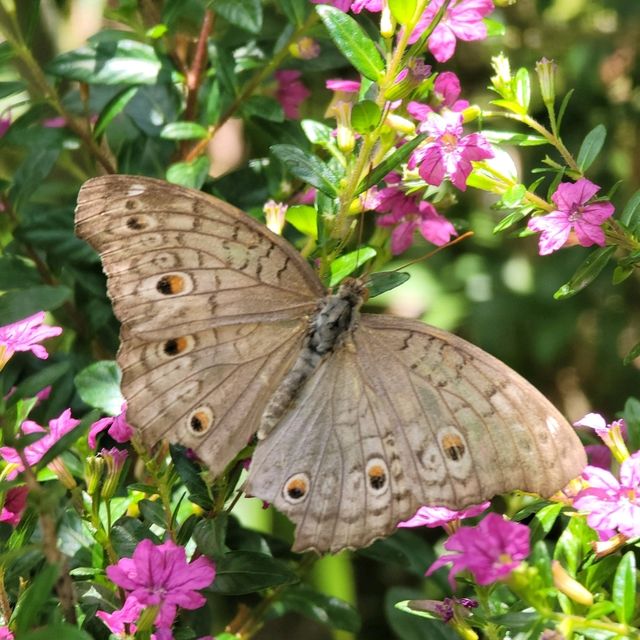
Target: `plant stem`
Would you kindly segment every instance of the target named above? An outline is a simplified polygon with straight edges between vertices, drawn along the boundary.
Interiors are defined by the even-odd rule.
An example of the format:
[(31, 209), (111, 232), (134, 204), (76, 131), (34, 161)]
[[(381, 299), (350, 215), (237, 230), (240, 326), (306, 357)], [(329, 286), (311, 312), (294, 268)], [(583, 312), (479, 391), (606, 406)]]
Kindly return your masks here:
[(274, 55), (270, 62), (261, 69), (249, 80), (240, 93), (220, 118), (217, 123), (209, 128), (208, 136), (200, 140), (185, 156), (185, 162), (191, 162), (204, 153), (209, 142), (226, 121), (230, 119), (247, 99), (251, 96), (264, 79), (271, 75), (289, 55), (289, 47), (317, 22), (318, 18), (317, 14), (313, 11), (305, 23), (295, 30), (287, 41)]

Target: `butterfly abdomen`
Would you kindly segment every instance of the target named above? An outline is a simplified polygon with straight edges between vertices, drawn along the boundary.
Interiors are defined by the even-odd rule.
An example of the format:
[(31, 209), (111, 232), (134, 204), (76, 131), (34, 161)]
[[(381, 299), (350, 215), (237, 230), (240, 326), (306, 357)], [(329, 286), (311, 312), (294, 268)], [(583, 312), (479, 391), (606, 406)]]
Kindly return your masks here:
[(265, 409), (257, 435), (259, 439), (264, 439), (278, 423), (284, 413), (296, 397), (303, 386), (316, 370), (323, 358), (345, 343), (345, 339), (355, 329), (359, 315), (359, 309), (363, 302), (362, 285), (359, 281), (351, 279), (341, 285), (337, 294), (327, 296), (320, 301), (316, 312), (312, 318), (299, 355), (296, 361), (284, 378)]

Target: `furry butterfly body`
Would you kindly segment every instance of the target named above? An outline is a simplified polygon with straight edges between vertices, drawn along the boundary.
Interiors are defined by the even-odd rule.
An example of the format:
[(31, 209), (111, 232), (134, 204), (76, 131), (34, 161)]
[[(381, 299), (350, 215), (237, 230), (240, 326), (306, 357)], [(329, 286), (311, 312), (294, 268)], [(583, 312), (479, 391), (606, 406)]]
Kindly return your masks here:
[(208, 195), (152, 179), (133, 176), (108, 176), (89, 180), (80, 191), (76, 215), (77, 233), (100, 252), (116, 317), (121, 321), (121, 346), (118, 356), (129, 419), (150, 445), (165, 437), (193, 448), (215, 474), (221, 472), (256, 432), (259, 439), (250, 467), (246, 491), (275, 505), (296, 524), (295, 550), (335, 551), (364, 546), (387, 534), (425, 503), (459, 508), (516, 488), (548, 496), (563, 487), (586, 463), (584, 451), (571, 426), (535, 388), (497, 359), (457, 337), (414, 320), (359, 313), (365, 295), (362, 281), (349, 279), (333, 294), (327, 295), (315, 273), (290, 245), (242, 212)]

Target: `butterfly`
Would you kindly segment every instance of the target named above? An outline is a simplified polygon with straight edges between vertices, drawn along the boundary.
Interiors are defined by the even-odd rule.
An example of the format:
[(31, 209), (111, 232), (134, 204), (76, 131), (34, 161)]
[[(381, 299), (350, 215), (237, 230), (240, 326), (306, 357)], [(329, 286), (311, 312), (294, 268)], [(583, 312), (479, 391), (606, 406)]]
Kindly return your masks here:
[(248, 473), (245, 492), (273, 504), (296, 524), (294, 550), (323, 552), (362, 547), (393, 532), (398, 522), (411, 517), (421, 505), (440, 505), (458, 509), (516, 488), (548, 497), (578, 475), (586, 464), (584, 449), (570, 425), (542, 394), (499, 360), (455, 335), (420, 322), (387, 315), (361, 313), (367, 288), (361, 279), (346, 279), (334, 293), (327, 293), (316, 273), (292, 246), (245, 213), (207, 194), (147, 177), (115, 175), (89, 179), (79, 191), (75, 232), (100, 252), (114, 311), (121, 324), (121, 345), (117, 355), (129, 420), (149, 446), (164, 438), (192, 448), (215, 476), (221, 473), (257, 432), (258, 440)]

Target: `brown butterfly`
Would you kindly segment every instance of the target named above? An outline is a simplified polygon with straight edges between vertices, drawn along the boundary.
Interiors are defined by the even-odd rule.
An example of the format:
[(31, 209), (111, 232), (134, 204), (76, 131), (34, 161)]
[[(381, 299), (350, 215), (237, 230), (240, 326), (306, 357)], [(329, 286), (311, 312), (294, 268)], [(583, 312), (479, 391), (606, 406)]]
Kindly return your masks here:
[(149, 178), (133, 176), (107, 176), (88, 180), (80, 191), (76, 216), (77, 234), (99, 251), (108, 280), (108, 291), (121, 326), (121, 345), (117, 358), (123, 374), (122, 389), (128, 404), (128, 418), (149, 445), (165, 438), (193, 448), (214, 474), (220, 474), (256, 432), (260, 438), (250, 468), (245, 491), (275, 505), (296, 524), (295, 550), (335, 551), (365, 546), (390, 533), (422, 505), (442, 505), (457, 509), (517, 488), (549, 497), (582, 471), (586, 463), (584, 450), (569, 423), (534, 387), (497, 359), (454, 335), (411, 319), (359, 313), (366, 294), (362, 280), (346, 279), (335, 294), (327, 294), (315, 272), (289, 244), (238, 209), (204, 193)]

